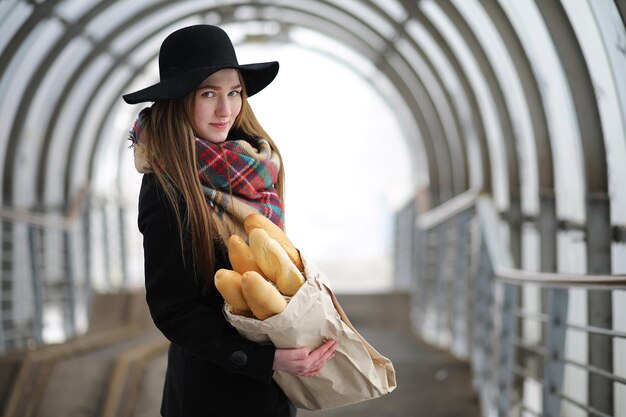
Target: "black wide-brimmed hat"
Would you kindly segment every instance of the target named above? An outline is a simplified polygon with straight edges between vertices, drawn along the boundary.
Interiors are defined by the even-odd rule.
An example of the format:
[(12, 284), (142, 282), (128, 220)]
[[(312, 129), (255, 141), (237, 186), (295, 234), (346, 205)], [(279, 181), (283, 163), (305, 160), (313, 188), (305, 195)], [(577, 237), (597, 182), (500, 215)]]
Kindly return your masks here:
[(212, 74), (222, 69), (231, 68), (239, 70), (243, 79), (248, 97), (252, 96), (270, 84), (278, 73), (279, 65), (277, 61), (239, 65), (232, 42), (224, 30), (218, 27), (210, 25), (196, 25), (180, 29), (169, 35), (162, 43), (159, 54), (159, 64), (160, 82), (146, 88), (124, 95), (123, 99), (130, 104), (152, 101), (181, 98), (191, 92), (205, 79)]

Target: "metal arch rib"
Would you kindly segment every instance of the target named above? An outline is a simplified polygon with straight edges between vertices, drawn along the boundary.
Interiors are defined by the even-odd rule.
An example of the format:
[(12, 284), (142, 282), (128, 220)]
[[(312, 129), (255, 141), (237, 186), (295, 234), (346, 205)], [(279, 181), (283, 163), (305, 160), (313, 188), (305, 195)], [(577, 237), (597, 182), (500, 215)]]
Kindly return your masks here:
[(106, 0), (95, 4), (97, 5), (80, 18), (76, 23), (69, 26), (62, 36), (48, 52), (35, 71), (27, 84), (28, 86), (21, 98), (19, 103), (17, 112), (10, 131), (9, 140), (4, 157), (3, 182), (3, 201), (10, 206), (13, 200), (13, 176), (21, 137), (27, 115), (27, 111), (36, 95), (35, 93), (45, 77), (46, 72), (56, 58), (76, 35), (82, 31), (88, 22), (102, 11), (114, 3), (113, 0)]
[(469, 80), (462, 67), (458, 58), (453, 52), (449, 44), (436, 27), (421, 11), (415, 3), (405, 0), (403, 3), (410, 13), (424, 28), (428, 32), (447, 59), (459, 80), (471, 109), (472, 126), (476, 129), (476, 134), (480, 147), (480, 151), (482, 164), (481, 168), (483, 181), (482, 186), (486, 191), (492, 192), (492, 178), (490, 156), (486, 138), (486, 133), (484, 124), (480, 115), (480, 107), (476, 96)]

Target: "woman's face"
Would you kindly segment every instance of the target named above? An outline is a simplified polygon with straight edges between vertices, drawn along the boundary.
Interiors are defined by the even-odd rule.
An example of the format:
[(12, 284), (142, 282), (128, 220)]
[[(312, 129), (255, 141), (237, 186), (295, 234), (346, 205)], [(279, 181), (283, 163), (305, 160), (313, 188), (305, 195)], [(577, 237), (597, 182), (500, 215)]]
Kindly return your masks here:
[(213, 143), (220, 143), (225, 141), (232, 126), (242, 107), (242, 99), (241, 95), (242, 87), (237, 70), (233, 69), (223, 69), (212, 74), (202, 82), (195, 92), (194, 117), (194, 123), (197, 134), (203, 139)]

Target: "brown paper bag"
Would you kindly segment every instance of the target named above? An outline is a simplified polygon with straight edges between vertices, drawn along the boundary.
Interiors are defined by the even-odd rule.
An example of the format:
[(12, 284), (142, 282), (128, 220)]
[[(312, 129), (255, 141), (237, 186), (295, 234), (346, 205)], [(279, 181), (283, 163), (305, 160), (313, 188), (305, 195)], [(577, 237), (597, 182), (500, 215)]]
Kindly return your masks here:
[(317, 377), (301, 377), (277, 371), (273, 374), (275, 380), (296, 407), (305, 409), (314, 410), (343, 406), (379, 397), (394, 390), (396, 386), (395, 371), (390, 360), (379, 354), (352, 326), (331, 290), (326, 277), (316, 266), (304, 258), (306, 282), (290, 300), (285, 310), (281, 313), (262, 321), (232, 314), (227, 303), (224, 309), (227, 320), (247, 339), (259, 342), (271, 341), (277, 348), (319, 347), (325, 340), (334, 339), (339, 343), (334, 358), (327, 362)]

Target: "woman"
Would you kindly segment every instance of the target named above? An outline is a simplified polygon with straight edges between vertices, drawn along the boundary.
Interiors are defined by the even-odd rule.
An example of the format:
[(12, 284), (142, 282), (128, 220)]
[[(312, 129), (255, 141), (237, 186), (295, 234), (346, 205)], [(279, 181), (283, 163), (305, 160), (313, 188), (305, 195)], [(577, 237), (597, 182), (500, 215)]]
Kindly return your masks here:
[(155, 324), (171, 342), (161, 412), (162, 416), (294, 416), (296, 411), (272, 378), (274, 370), (305, 376), (317, 376), (325, 363), (334, 355), (335, 341), (329, 341), (316, 349), (278, 349), (270, 344), (259, 344), (245, 339), (226, 321), (222, 311), (224, 300), (214, 286), (213, 275), (218, 268), (230, 268), (224, 241), (233, 233), (242, 234), (242, 221), (248, 213), (259, 212), (282, 226), (282, 175), (280, 153), (258, 122), (248, 104), (247, 97), (265, 88), (278, 73), (278, 62), (239, 65), (231, 41), (222, 29), (208, 25), (198, 25), (177, 30), (164, 40), (159, 53), (160, 83), (124, 96), (128, 104), (154, 101), (152, 107), (143, 110), (130, 133), (135, 149), (136, 165), (144, 175), (139, 198), (139, 228), (144, 238), (145, 270), (147, 301)]

